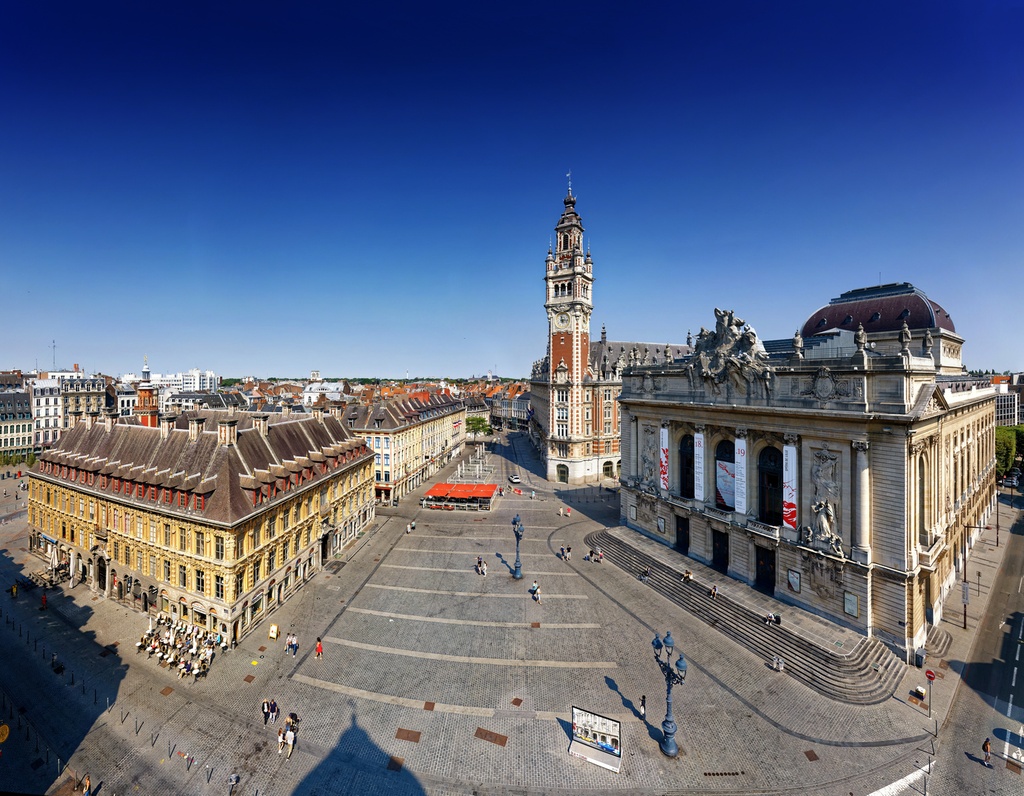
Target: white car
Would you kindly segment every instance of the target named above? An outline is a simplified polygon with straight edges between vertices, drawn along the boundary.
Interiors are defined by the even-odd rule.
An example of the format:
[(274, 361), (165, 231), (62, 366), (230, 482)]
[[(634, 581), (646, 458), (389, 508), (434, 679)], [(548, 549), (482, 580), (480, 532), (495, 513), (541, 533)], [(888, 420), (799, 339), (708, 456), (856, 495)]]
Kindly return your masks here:
[(517, 474), (509, 475), (508, 479), (510, 483), (517, 484), (521, 483), (521, 477)]

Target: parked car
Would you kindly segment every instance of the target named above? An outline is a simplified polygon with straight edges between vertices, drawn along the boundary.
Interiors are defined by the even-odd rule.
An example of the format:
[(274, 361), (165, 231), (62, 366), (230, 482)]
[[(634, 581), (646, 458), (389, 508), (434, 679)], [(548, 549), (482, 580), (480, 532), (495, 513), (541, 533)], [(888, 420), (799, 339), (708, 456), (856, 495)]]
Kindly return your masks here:
[(508, 479), (510, 483), (517, 484), (521, 483), (521, 477), (517, 474), (509, 475)]
[(1006, 476), (1003, 481), (1003, 486), (1006, 488), (1016, 488), (1018, 485), (1018, 478), (1014, 476)]

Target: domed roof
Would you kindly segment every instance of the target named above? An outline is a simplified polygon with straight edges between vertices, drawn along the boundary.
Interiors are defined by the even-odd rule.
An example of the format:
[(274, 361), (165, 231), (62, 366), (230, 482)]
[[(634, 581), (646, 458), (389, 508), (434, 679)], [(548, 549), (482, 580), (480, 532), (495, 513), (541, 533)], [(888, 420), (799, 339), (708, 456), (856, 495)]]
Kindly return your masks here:
[(885, 332), (898, 332), (905, 322), (910, 330), (918, 330), (940, 328), (955, 334), (956, 330), (949, 314), (937, 303), (928, 298), (923, 292), (909, 283), (904, 282), (852, 290), (844, 293), (810, 315), (801, 330), (802, 336), (808, 337), (835, 329), (855, 331), (862, 324), (866, 333)]

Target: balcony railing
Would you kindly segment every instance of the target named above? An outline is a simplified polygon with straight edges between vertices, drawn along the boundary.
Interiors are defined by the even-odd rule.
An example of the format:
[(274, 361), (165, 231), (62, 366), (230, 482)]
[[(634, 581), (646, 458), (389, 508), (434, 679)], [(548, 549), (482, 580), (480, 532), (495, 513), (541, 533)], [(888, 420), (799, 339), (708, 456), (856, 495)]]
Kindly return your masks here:
[(778, 541), (780, 535), (780, 527), (771, 525), (749, 517), (746, 523), (746, 528), (759, 534)]

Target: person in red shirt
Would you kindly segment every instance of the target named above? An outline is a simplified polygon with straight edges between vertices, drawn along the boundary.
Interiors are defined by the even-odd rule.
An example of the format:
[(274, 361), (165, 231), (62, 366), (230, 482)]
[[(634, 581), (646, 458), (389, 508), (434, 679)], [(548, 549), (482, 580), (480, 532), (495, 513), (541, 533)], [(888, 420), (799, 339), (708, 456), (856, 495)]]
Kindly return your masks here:
[(315, 658), (322, 658), (323, 649), (322, 644), (320, 637), (317, 637), (317, 640), (315, 650)]

